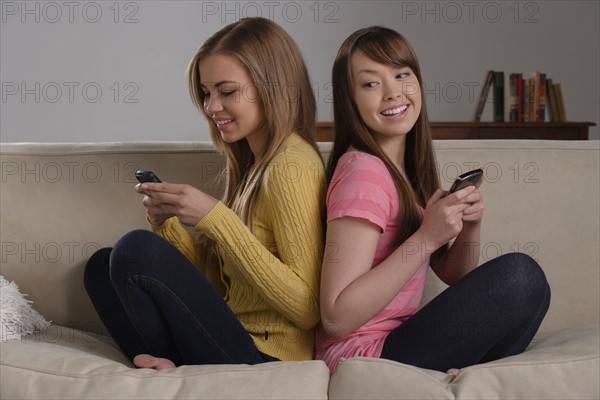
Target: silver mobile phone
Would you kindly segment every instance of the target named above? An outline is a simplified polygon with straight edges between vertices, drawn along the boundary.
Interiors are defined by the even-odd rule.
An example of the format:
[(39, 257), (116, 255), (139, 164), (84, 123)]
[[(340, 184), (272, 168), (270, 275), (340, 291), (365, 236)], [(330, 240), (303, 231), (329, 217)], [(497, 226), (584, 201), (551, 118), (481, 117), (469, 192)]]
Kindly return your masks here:
[(135, 175), (137, 179), (140, 183), (151, 182), (159, 183), (162, 181), (151, 171), (147, 171), (139, 170), (141, 171), (136, 171)]
[(479, 181), (482, 177), (483, 173), (483, 169), (476, 169), (460, 175), (456, 179), (446, 194), (450, 194), (468, 186), (475, 186)]

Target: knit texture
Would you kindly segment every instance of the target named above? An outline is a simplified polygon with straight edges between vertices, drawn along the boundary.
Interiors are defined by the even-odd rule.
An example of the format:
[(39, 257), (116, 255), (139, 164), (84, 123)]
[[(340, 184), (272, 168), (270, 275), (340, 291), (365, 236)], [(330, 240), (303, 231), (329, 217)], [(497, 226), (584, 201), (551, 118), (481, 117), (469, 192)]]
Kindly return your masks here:
[(260, 351), (282, 360), (299, 360), (312, 359), (314, 350), (314, 328), (320, 319), (319, 306), (319, 281), (323, 247), (323, 241), (320, 215), (325, 187), (325, 171), (319, 154), (297, 134), (292, 134), (286, 140), (266, 171), (257, 199), (252, 232), (233, 211), (220, 202), (194, 227), (205, 233), (217, 243), (217, 254), (212, 265), (201, 265), (201, 258), (196, 253), (193, 236), (173, 218), (153, 230), (171, 242), (203, 271), (245, 327)]
[(9, 340), (19, 340), (24, 336), (28, 335), (38, 330), (46, 329), (50, 324), (41, 314), (32, 308), (32, 301), (26, 300), (25, 294), (21, 294), (17, 285), (14, 281), (9, 283), (3, 276), (0, 276), (0, 342), (5, 342)]

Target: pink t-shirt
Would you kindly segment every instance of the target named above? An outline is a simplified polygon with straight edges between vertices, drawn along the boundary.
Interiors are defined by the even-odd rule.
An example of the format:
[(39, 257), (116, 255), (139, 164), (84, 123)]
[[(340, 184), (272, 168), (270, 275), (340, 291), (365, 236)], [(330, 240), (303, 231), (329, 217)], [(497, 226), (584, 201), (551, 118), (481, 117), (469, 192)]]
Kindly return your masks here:
[[(329, 187), (326, 200), (327, 208), (327, 221), (349, 216), (365, 219), (381, 227), (381, 234), (371, 268), (376, 267), (394, 251), (393, 240), (398, 228), (399, 204), (397, 192), (392, 178), (384, 164), (379, 158), (362, 152), (354, 151), (345, 154), (339, 159), (337, 167)], [(316, 333), (316, 358), (325, 361), (331, 370), (335, 370), (340, 359), (357, 356), (380, 357), (384, 341), (388, 334), (415, 313), (419, 308), (430, 260), (426, 259), (417, 271), (390, 303), (376, 316), (352, 333), (341, 339), (336, 339), (329, 336), (320, 324)]]

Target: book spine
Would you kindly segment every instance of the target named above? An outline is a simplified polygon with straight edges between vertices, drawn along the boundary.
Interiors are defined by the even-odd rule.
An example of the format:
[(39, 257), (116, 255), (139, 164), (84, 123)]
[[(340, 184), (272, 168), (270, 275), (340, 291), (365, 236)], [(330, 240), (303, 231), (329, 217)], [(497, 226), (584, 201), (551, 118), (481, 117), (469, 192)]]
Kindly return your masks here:
[(504, 72), (496, 71), (494, 74), (494, 84), (493, 82), (494, 90), (494, 122), (504, 122)]
[(537, 70), (533, 75), (533, 122), (540, 122), (540, 112), (539, 114), (540, 108), (540, 74)]
[(523, 121), (526, 122), (530, 122), (529, 114), (530, 106), (530, 79), (525, 79), (524, 81), (523, 106), (524, 104), (523, 113)]
[(557, 122), (557, 117), (556, 113), (555, 100), (553, 92), (553, 81), (549, 78), (546, 82), (546, 95), (547, 101), (546, 108), (548, 116), (548, 120), (551, 122)]
[(530, 79), (529, 103), (530, 101), (529, 114), (529, 122), (535, 122), (535, 114), (536, 104), (535, 97), (536, 93), (535, 88), (535, 79)]
[(545, 122), (546, 120), (547, 99), (546, 82), (546, 73), (540, 73), (539, 97), (539, 112), (540, 122)]
[(523, 91), (523, 77), (522, 73), (518, 73), (517, 76), (517, 87), (516, 85), (517, 93), (518, 110), (517, 121), (519, 122), (523, 122), (523, 108), (524, 104)]
[(474, 115), (473, 120), (476, 122), (480, 121), (483, 110), (491, 87), (493, 83), (494, 76), (494, 72), (490, 70), (487, 72), (486, 76), (480, 95)]
[(518, 121), (517, 117), (518, 113), (518, 104), (516, 94), (516, 89), (517, 79), (515, 73), (511, 73), (509, 76), (509, 116), (509, 122), (516, 122)]
[(566, 114), (564, 102), (562, 92), (561, 84), (557, 83), (556, 85), (555, 83), (557, 101), (559, 112), (560, 118), (560, 122), (564, 122), (568, 119), (566, 119)]
[(554, 94), (556, 105), (558, 118), (558, 122), (562, 122), (564, 121), (564, 117), (562, 113), (561, 103), (560, 98), (560, 84), (556, 83), (555, 85), (554, 83)]

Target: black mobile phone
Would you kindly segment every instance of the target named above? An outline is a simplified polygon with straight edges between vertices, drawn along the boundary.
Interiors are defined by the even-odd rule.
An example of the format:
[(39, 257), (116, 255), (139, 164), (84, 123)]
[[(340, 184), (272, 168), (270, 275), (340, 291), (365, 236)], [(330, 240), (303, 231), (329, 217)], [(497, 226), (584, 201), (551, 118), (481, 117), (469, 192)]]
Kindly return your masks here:
[(140, 183), (151, 182), (159, 183), (162, 181), (151, 171), (147, 171), (139, 170), (141, 171), (136, 171), (135, 175), (137, 179)]
[(483, 173), (483, 169), (476, 169), (460, 175), (456, 179), (448, 191), (447, 194), (453, 193), (468, 186), (475, 186), (479, 181), (482, 177)]

